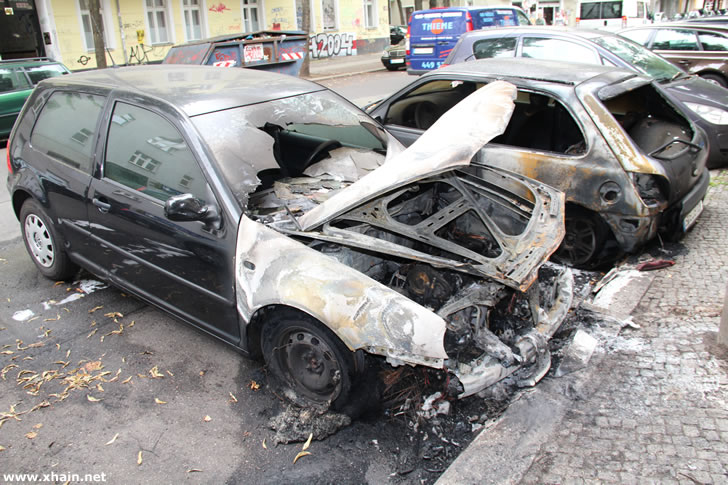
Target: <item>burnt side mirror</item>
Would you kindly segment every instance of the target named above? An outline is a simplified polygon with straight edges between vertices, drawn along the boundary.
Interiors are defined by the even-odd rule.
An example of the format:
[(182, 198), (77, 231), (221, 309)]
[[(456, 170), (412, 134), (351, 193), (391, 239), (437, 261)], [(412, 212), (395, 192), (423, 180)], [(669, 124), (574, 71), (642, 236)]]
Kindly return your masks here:
[(208, 220), (216, 211), (212, 210), (211, 206), (205, 204), (199, 199), (189, 192), (184, 194), (176, 195), (171, 197), (166, 201), (164, 211), (167, 218), (173, 221), (201, 221)]

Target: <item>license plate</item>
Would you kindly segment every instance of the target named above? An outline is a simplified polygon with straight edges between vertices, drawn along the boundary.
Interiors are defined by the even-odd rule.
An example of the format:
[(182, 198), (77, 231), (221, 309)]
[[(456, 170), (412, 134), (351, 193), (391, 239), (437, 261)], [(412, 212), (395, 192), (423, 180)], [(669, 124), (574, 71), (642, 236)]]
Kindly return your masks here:
[(686, 214), (683, 220), (683, 231), (687, 231), (696, 221), (702, 212), (704, 207), (703, 206), (703, 201), (701, 200), (697, 206), (696, 206)]
[(393, 64), (399, 64), (404, 63), (404, 59), (390, 59), (390, 63)]
[(265, 56), (262, 44), (256, 44), (252, 45), (244, 45), (244, 59), (245, 63), (255, 62), (263, 60)]
[(426, 55), (433, 54), (433, 48), (431, 47), (421, 47), (417, 48), (413, 48), (413, 54), (418, 55)]

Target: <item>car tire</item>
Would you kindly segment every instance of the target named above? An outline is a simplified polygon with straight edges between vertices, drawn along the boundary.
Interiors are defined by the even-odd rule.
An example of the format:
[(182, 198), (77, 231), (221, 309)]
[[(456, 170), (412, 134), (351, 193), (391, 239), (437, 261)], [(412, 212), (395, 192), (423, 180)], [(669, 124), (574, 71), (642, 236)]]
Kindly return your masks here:
[(559, 262), (578, 268), (591, 269), (599, 265), (601, 253), (607, 238), (608, 230), (605, 223), (598, 215), (582, 209), (572, 209), (567, 212), (565, 219), (565, 234), (564, 239), (554, 255)]
[(725, 88), (728, 87), (728, 83), (726, 83), (726, 81), (722, 76), (715, 74), (700, 74), (700, 77), (707, 81)]
[(21, 206), (20, 217), (21, 229), (26, 249), (40, 272), (49, 279), (58, 280), (68, 279), (75, 274), (77, 268), (69, 259), (63, 248), (63, 239), (58, 233), (50, 217), (46, 213), (38, 202), (33, 199), (29, 199)]
[(348, 400), (354, 378), (355, 365), (353, 355), (334, 333), (310, 316), (294, 310), (282, 310), (276, 312), (266, 324), (262, 332), (261, 345), (263, 356), (271, 374), (273, 387), (296, 404), (303, 406), (311, 406), (323, 409), (331, 408), (337, 410), (341, 409)]

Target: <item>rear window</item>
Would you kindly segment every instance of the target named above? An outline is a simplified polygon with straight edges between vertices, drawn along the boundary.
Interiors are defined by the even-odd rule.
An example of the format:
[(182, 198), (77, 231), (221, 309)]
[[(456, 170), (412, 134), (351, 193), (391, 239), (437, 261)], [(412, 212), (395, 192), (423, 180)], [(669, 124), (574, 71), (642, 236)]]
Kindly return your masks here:
[(30, 87), (22, 72), (20, 72), (16, 69), (4, 68), (0, 68), (0, 93), (13, 91), (21, 89), (27, 89)]
[(31, 67), (26, 67), (25, 70), (33, 85), (34, 85), (45, 79), (60, 76), (67, 73), (66, 69), (59, 65), (55, 64), (51, 64), (47, 65)]
[(514, 10), (508, 9), (487, 9), (473, 12), (472, 15), (475, 29), (487, 27), (495, 27), (514, 26), (518, 24)]
[(610, 2), (598, 2), (582, 3), (580, 10), (580, 20), (601, 19), (614, 19), (622, 17), (622, 1), (614, 1)]
[(420, 36), (448, 34), (454, 34), (458, 35), (466, 30), (466, 23), (465, 12), (461, 11), (452, 11), (443, 10), (436, 12), (431, 12), (415, 13), (412, 17), (410, 28), (411, 36)]

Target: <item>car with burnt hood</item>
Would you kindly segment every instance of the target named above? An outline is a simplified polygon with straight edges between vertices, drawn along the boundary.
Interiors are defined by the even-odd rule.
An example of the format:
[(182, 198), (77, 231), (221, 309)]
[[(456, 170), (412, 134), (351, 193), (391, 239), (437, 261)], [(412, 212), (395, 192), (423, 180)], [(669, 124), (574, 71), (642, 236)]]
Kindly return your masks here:
[(673, 102), (651, 78), (629, 71), (612, 67), (531, 59), (497, 58), (457, 64), (426, 74), (367, 110), (406, 146), (412, 144), (451, 107), (470, 94), (503, 79), (517, 86), (516, 107), (504, 133), (492, 139), (476, 156), (478, 163), (501, 168), (533, 178), (563, 191), (566, 196), (566, 236), (556, 255), (559, 260), (580, 267), (593, 267), (613, 259), (620, 251), (633, 252), (660, 233), (667, 237), (678, 238), (695, 223), (703, 208), (703, 200), (709, 184), (709, 173), (706, 167), (707, 147), (705, 133), (692, 122), (682, 106)]
[(53, 280), (71, 277), (77, 265), (252, 356), (263, 356), (280, 391), (296, 403), (322, 408), (343, 406), (367, 364), (423, 366), (439, 376), (452, 396), (469, 396), (508, 376), (526, 383), (536, 382), (550, 366), (548, 341), (564, 319), (572, 299), (571, 271), (544, 264), (563, 239), (564, 194), (542, 183), (470, 160), (476, 152), (508, 124), (516, 89), (506, 82), (494, 83), (462, 102), (407, 150), (364, 112), (326, 88), (297, 78), (262, 71), (195, 66), (161, 65), (90, 71), (40, 83), (26, 105), (8, 142), (8, 187), (28, 253), (40, 272)]
[(447, 65), (479, 59), (498, 57), (516, 57), (596, 64), (626, 68), (652, 77), (671, 96), (688, 107), (691, 120), (703, 129), (708, 137), (709, 150), (707, 164), (710, 169), (728, 165), (728, 91), (695, 74), (690, 74), (643, 46), (627, 38), (603, 30), (561, 27), (533, 27), (511, 27), (471, 32), (463, 35), (446, 60)]

